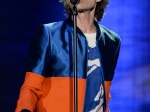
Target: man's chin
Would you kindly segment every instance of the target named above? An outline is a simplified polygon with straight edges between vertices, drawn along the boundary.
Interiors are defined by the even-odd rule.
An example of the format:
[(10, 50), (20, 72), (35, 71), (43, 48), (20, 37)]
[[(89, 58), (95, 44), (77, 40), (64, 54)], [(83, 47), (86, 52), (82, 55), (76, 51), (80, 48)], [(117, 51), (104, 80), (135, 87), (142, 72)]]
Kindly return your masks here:
[(89, 9), (77, 8), (77, 11), (80, 13), (87, 12), (91, 12), (94, 8)]
[(87, 11), (84, 9), (78, 9), (76, 10), (80, 13)]

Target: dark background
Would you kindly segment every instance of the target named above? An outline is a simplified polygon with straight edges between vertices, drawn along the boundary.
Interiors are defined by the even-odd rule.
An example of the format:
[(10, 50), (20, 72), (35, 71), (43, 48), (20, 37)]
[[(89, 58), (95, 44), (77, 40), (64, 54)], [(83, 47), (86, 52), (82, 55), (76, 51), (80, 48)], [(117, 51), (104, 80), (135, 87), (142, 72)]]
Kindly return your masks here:
[[(122, 42), (121, 50), (116, 71), (115, 77), (114, 77), (111, 90), (112, 98), (109, 105), (111, 112), (150, 112), (150, 21), (150, 1), (148, 0), (140, 1), (142, 0), (110, 0), (110, 1), (103, 19), (100, 23), (101, 24), (114, 31), (120, 35)], [(32, 37), (37, 28), (42, 24), (63, 20), (65, 19), (63, 8), (63, 4), (56, 0), (33, 1), (27, 0), (1, 0), (0, 3), (0, 112), (13, 112), (16, 106), (16, 102), (18, 98), (20, 88), (23, 82), (25, 73), (27, 56), (29, 45)]]

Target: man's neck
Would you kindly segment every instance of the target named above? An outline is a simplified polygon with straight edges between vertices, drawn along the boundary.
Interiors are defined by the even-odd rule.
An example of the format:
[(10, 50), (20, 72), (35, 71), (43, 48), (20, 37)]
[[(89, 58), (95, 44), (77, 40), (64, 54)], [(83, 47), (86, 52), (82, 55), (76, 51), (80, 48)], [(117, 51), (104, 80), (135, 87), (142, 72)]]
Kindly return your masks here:
[(96, 28), (94, 24), (94, 17), (95, 9), (94, 9), (90, 11), (78, 12), (77, 19), (77, 25), (83, 33), (95, 33), (96, 32)]

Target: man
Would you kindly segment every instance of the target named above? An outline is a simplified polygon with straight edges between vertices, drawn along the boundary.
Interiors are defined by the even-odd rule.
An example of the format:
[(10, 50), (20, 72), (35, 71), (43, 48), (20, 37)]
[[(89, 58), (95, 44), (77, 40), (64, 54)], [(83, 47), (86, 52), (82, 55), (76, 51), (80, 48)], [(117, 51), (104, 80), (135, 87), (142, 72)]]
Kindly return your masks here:
[[(73, 112), (73, 60), (73, 23), (71, 14), (71, 10), (73, 6), (70, 2), (70, 0), (60, 0), (64, 3), (68, 17), (65, 21), (56, 22), (42, 25), (37, 31), (32, 40), (30, 45), (29, 56), (27, 64), (27, 70), (25, 80), (20, 92), (19, 101), (18, 99), (17, 105), (16, 112), (32, 112), (35, 110), (38, 112)], [(101, 20), (106, 6), (109, 2), (106, 0), (80, 0), (80, 2), (76, 5), (78, 13), (77, 18), (77, 52), (78, 88), (78, 112), (108, 112), (108, 102), (110, 98), (109, 94), (111, 82), (113, 78), (116, 65), (119, 53), (120, 45), (120, 39), (118, 35), (104, 27), (100, 25), (99, 26), (97, 21)]]

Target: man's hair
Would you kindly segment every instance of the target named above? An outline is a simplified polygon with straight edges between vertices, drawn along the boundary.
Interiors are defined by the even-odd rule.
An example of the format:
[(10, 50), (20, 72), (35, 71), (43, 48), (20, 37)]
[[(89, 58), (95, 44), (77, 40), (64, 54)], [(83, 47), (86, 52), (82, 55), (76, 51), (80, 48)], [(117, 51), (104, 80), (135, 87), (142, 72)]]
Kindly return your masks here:
[[(102, 19), (104, 12), (109, 0), (100, 0), (102, 1), (98, 2), (95, 10), (95, 17), (97, 21), (100, 21)], [(71, 12), (71, 10), (66, 2), (66, 0), (59, 0), (59, 1), (64, 3), (65, 9), (65, 11), (69, 16)]]

